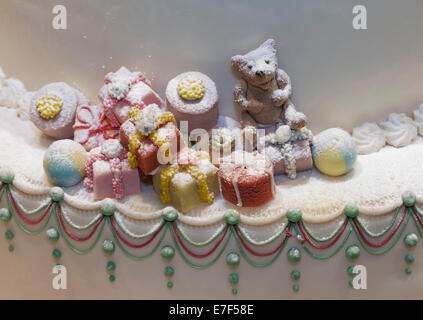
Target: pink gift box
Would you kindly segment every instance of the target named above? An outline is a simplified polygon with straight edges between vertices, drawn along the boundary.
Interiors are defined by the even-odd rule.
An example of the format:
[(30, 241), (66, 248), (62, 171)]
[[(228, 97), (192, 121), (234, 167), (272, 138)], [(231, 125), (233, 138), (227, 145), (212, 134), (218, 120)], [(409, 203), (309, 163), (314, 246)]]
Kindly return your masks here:
[[(98, 160), (93, 165), (93, 186), (94, 196), (95, 200), (101, 200), (105, 198), (114, 198), (113, 181), (114, 175), (112, 171), (110, 162), (102, 160)], [(123, 185), (123, 194), (124, 196), (137, 194), (141, 192), (140, 181), (138, 170), (130, 168), (128, 161), (126, 159), (122, 161), (122, 168), (121, 173)]]
[[(106, 116), (113, 126), (117, 127), (130, 118), (128, 113), (131, 107), (135, 107), (142, 108), (150, 104), (157, 104), (159, 107), (163, 105), (163, 101), (160, 97), (151, 87), (150, 81), (140, 72), (132, 72), (122, 66), (118, 71), (107, 74), (105, 78), (105, 85), (100, 90), (99, 97), (104, 107)], [(110, 96), (107, 86), (115, 76), (130, 79), (131, 86), (123, 96), (117, 99)]]

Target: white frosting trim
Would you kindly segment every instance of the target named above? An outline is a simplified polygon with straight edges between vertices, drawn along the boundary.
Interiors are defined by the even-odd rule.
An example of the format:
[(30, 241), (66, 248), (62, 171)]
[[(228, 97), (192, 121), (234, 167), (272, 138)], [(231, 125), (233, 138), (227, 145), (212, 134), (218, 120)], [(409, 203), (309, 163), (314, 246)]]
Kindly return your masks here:
[(379, 151), (386, 143), (385, 135), (383, 130), (375, 123), (365, 123), (360, 126), (353, 129), (352, 137), (357, 149), (358, 154), (368, 154)]

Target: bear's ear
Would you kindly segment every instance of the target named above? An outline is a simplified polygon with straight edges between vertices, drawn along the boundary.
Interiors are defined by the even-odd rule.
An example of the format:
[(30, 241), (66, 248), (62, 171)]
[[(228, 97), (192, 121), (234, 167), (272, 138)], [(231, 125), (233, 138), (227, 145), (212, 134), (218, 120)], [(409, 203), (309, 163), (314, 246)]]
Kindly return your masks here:
[(276, 55), (277, 47), (276, 43), (274, 39), (269, 39), (260, 45), (260, 48), (266, 49)]
[(246, 63), (246, 58), (242, 55), (236, 55), (231, 58), (231, 64), (232, 68), (237, 69), (235, 70), (240, 70), (240, 67)]

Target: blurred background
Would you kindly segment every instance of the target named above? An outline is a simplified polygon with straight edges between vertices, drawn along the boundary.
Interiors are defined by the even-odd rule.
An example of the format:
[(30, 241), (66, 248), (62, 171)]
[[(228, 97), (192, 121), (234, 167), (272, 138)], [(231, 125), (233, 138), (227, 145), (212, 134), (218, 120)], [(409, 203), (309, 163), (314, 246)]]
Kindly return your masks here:
[[(366, 121), (379, 121), (393, 111), (410, 113), (423, 99), (422, 81), (423, 77), (423, 0), (362, 0), (358, 1), (346, 0), (242, 0), (114, 0), (0, 0), (0, 65), (7, 75), (21, 79), (29, 90), (35, 90), (48, 82), (64, 81), (81, 89), (90, 97), (93, 103), (97, 103), (97, 93), (107, 72), (116, 70), (122, 65), (145, 72), (158, 92), (163, 98), (167, 82), (176, 75), (185, 71), (199, 71), (208, 75), (216, 82), (220, 97), (220, 114), (234, 116), (232, 90), (237, 78), (232, 72), (229, 61), (231, 56), (251, 50), (268, 38), (273, 37), (279, 45), (279, 64), (292, 78), (295, 105), (308, 116), (311, 129), (317, 132), (328, 127), (338, 126), (349, 129)], [(67, 30), (56, 30), (52, 27), (53, 7), (58, 4), (65, 5), (68, 15)], [(367, 9), (367, 30), (354, 30), (352, 25), (353, 16), (352, 9), (355, 5), (364, 5)]]

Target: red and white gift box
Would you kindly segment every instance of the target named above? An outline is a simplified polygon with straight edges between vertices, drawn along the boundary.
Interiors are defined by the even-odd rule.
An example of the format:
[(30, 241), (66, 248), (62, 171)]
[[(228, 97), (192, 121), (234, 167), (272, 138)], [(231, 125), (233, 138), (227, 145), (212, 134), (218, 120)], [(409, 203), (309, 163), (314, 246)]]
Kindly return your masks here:
[(75, 123), (73, 127), (74, 131), (74, 140), (79, 143), (88, 151), (101, 145), (105, 140), (118, 138), (119, 134), (119, 128), (113, 127), (105, 116), (103, 108), (100, 106), (82, 106), (77, 109)]

